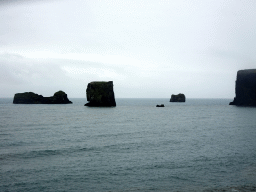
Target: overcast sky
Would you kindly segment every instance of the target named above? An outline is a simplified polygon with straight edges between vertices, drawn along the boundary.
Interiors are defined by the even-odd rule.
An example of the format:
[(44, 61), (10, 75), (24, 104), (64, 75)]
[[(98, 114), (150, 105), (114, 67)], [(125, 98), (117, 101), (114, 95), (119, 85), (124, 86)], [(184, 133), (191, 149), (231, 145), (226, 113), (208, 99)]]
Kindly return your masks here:
[(92, 81), (114, 81), (115, 98), (170, 98), (172, 94), (184, 93), (187, 98), (233, 98), (235, 94), (235, 83), (237, 70), (243, 69), (256, 68), (256, 0), (112, 0), (15, 0), (0, 0), (0, 98), (7, 97), (13, 97), (15, 93), (31, 91), (49, 97), (59, 90), (65, 91), (70, 99), (76, 97), (82, 98), (86, 97), (86, 88), (88, 83)]

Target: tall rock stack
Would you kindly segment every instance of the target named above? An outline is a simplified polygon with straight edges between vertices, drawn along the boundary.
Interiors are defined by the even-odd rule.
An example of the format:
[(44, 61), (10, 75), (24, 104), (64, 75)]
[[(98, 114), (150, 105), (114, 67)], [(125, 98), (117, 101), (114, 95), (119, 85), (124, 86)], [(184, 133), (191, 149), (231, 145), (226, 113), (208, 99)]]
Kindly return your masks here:
[(107, 107), (116, 106), (115, 98), (113, 88), (113, 81), (106, 82), (96, 81), (88, 84), (86, 91), (87, 99), (88, 103), (84, 105), (87, 106), (93, 106), (98, 107), (102, 106)]
[(233, 102), (230, 102), (230, 105), (245, 106), (256, 106), (256, 69), (249, 69), (247, 70), (239, 70), (237, 73), (237, 78), (236, 82), (235, 91), (236, 95)]

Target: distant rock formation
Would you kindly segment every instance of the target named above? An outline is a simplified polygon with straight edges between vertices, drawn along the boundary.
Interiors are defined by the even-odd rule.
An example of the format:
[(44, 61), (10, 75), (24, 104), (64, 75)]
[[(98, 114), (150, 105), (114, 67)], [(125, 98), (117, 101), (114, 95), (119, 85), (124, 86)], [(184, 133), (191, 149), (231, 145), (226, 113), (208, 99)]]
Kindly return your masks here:
[(245, 106), (256, 106), (256, 69), (249, 69), (245, 70), (239, 70), (237, 73), (237, 77), (236, 81), (235, 90), (236, 95), (234, 99), (234, 101), (229, 103), (230, 105)]
[(62, 91), (58, 91), (51, 97), (44, 97), (41, 95), (36, 94), (32, 92), (18, 93), (17, 93), (14, 95), (13, 104), (66, 104), (73, 103), (67, 98), (67, 94), (66, 93)]
[(164, 104), (160, 104), (162, 105), (156, 105), (156, 107), (165, 107)]
[(172, 94), (171, 97), (170, 102), (185, 102), (185, 95), (180, 93), (177, 95)]
[(87, 87), (86, 91), (87, 97), (87, 99), (88, 103), (84, 105), (87, 106), (92, 106), (96, 107), (103, 106), (111, 107), (112, 106), (116, 106), (115, 98), (113, 88), (113, 81), (105, 82), (100, 82), (94, 81), (96, 82), (90, 82)]

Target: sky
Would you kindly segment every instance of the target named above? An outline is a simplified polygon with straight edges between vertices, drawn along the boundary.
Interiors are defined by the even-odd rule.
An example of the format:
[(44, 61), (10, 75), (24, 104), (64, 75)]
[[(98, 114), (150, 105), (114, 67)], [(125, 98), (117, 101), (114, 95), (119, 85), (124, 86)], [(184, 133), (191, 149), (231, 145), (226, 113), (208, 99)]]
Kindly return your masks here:
[(115, 98), (170, 98), (172, 94), (184, 93), (187, 98), (233, 98), (235, 94), (235, 83), (237, 70), (256, 68), (256, 0), (112, 0), (0, 0), (0, 98), (13, 97), (15, 93), (32, 92), (45, 96), (52, 96), (55, 92), (62, 90), (66, 92), (69, 98), (86, 98), (86, 88), (88, 83), (92, 81), (113, 81)]

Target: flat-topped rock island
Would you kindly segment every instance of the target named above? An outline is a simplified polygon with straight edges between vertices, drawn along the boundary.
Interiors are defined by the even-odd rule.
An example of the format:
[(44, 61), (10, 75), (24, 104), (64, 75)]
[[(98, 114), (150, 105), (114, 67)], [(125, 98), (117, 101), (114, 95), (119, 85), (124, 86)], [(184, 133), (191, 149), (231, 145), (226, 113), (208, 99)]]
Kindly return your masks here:
[(101, 81), (100, 81), (89, 82), (86, 90), (87, 100), (89, 102), (84, 105), (86, 106), (101, 107), (112, 107), (116, 106), (116, 103), (113, 88), (113, 81), (107, 81), (109, 82)]
[(180, 93), (176, 95), (172, 94), (171, 97), (170, 102), (185, 102), (186, 98), (185, 100), (185, 95), (181, 93)]
[(44, 97), (41, 95), (31, 92), (17, 93), (14, 95), (13, 104), (68, 104), (73, 103), (67, 98), (67, 94), (66, 93), (62, 91), (57, 91), (53, 96), (49, 97)]

